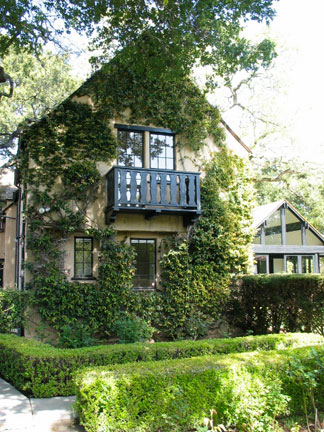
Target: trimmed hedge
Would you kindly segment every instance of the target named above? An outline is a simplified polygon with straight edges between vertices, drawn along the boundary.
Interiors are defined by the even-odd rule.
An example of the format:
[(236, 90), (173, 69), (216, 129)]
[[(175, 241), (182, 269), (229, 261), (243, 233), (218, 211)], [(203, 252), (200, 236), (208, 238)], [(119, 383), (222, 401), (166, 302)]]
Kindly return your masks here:
[(297, 332), (302, 331), (324, 333), (324, 276), (316, 274), (273, 274), (269, 275), (249, 275), (239, 276), (231, 287), (230, 302), (230, 317), (231, 323), (245, 330), (251, 330), (256, 334), (265, 334), (271, 332), (278, 333), (283, 329), (288, 332)]
[[(223, 356), (207, 356), (190, 359), (173, 360), (122, 365), (87, 370), (79, 373), (76, 378), (77, 388), (77, 408), (81, 422), (88, 432), (99, 432), (103, 431), (120, 432), (124, 431), (133, 432), (159, 432), (172, 430), (181, 431), (196, 430), (210, 414), (211, 409), (216, 410), (214, 425), (223, 424), (227, 427), (234, 426), (235, 430), (247, 432), (263, 432), (275, 430), (276, 418), (290, 413), (303, 414), (303, 391), (307, 393), (307, 383), (295, 378), (302, 369), (307, 377), (318, 365), (318, 361), (324, 364), (324, 347), (317, 347), (317, 356), (312, 355), (311, 347), (278, 351), (242, 353)], [(324, 379), (323, 374), (317, 374), (315, 399), (320, 406), (323, 402)]]
[(215, 339), (196, 341), (186, 341), (150, 344), (102, 345), (88, 348), (72, 349), (59, 349), (36, 341), (5, 334), (0, 335), (0, 376), (8, 381), (18, 389), (29, 396), (40, 397), (67, 396), (76, 393), (72, 379), (74, 372), (82, 367), (93, 366), (100, 366), (133, 362), (196, 357), (201, 355), (224, 354), (257, 350), (268, 350), (324, 343), (324, 338), (317, 334), (299, 334), (273, 335), (227, 339)]

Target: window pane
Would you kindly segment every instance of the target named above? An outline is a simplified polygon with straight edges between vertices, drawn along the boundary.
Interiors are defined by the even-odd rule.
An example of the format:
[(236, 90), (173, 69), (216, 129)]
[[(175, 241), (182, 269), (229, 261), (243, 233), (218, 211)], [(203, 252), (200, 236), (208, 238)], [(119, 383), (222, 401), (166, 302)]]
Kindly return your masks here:
[(256, 235), (255, 236), (253, 242), (255, 244), (261, 244), (261, 228), (259, 228)]
[(131, 239), (131, 246), (135, 249), (136, 255), (136, 266), (135, 275), (133, 279), (134, 288), (138, 288), (147, 289), (155, 287), (155, 278), (156, 276), (155, 263), (156, 245), (155, 240), (147, 239)]
[(92, 239), (88, 238), (84, 238), (86, 239), (83, 239), (83, 246), (84, 250), (86, 250), (91, 251), (92, 249)]
[(302, 256), (302, 273), (312, 273), (314, 272), (313, 261), (313, 256)]
[(280, 209), (279, 209), (268, 218), (266, 222), (265, 231), (265, 244), (268, 245), (281, 245), (282, 241), (281, 230), (281, 218)]
[(160, 134), (150, 133), (150, 148), (151, 166), (152, 168), (169, 169), (174, 169), (174, 137), (171, 135)]
[(83, 277), (91, 277), (92, 275), (92, 268), (91, 263), (84, 263), (83, 272)]
[(81, 263), (75, 263), (75, 277), (82, 277), (83, 275), (83, 264)]
[(284, 258), (273, 258), (272, 261), (273, 269), (273, 273), (280, 273), (284, 272)]
[(323, 245), (323, 242), (308, 229), (306, 229), (306, 244), (309, 245)]
[(256, 265), (255, 268), (255, 273), (259, 274), (263, 274), (267, 273), (267, 256), (264, 256), (259, 255), (255, 256)]
[(287, 208), (285, 213), (286, 225), (286, 244), (289, 245), (302, 245), (301, 223), (301, 221), (288, 209)]
[(298, 273), (298, 257), (296, 256), (288, 256), (286, 257), (287, 273)]
[(166, 164), (167, 164), (166, 168), (170, 170), (173, 170), (174, 168), (174, 163), (173, 159), (168, 159), (170, 158), (166, 159)]
[(137, 167), (143, 167), (143, 132), (135, 132), (122, 130), (118, 130), (118, 146), (119, 144), (118, 153), (118, 165), (124, 166)]
[(324, 274), (324, 256), (320, 256), (319, 259), (319, 269), (321, 274)]

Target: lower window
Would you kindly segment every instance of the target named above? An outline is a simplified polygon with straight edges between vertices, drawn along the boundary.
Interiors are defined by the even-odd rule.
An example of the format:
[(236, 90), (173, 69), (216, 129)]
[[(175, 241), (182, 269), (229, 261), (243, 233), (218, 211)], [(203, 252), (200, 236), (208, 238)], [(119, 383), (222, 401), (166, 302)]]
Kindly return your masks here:
[(313, 260), (313, 256), (302, 256), (302, 273), (314, 273), (314, 267)]
[(74, 277), (79, 279), (84, 278), (93, 278), (93, 239), (88, 237), (75, 237), (74, 250), (75, 261), (74, 270)]
[(134, 249), (136, 253), (136, 267), (135, 274), (133, 280), (133, 284), (135, 289), (154, 289), (156, 285), (156, 241), (153, 239), (131, 239), (131, 245)]
[(298, 273), (298, 256), (286, 256), (286, 268), (287, 268), (286, 272), (289, 273)]
[(255, 273), (258, 274), (266, 274), (267, 272), (267, 256), (260, 255), (256, 255), (255, 258)]

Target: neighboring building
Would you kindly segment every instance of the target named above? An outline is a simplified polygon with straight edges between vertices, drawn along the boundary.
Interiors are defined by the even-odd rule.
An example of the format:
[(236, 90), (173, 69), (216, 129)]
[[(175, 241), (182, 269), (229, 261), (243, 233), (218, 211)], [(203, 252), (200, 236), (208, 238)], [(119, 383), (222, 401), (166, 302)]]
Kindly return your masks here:
[(255, 262), (255, 273), (279, 273), (283, 272), (292, 273), (319, 273), (324, 271), (324, 237), (286, 200), (281, 200), (254, 208), (254, 227), (258, 230), (254, 240), (253, 250)]

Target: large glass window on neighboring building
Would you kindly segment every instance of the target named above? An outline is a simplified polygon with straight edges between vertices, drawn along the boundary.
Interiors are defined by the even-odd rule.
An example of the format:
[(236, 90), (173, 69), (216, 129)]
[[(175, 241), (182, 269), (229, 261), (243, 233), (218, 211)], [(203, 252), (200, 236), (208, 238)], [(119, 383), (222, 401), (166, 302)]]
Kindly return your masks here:
[(313, 256), (303, 256), (301, 257), (302, 261), (302, 273), (313, 273), (314, 271), (314, 261)]
[(267, 256), (265, 255), (256, 255), (255, 258), (255, 263), (256, 261), (255, 268), (255, 273), (260, 274), (266, 274), (267, 272)]
[(265, 244), (268, 245), (281, 245), (282, 243), (281, 215), (280, 210), (281, 209), (279, 209), (270, 216), (267, 220), (265, 226)]
[(143, 167), (144, 138), (143, 132), (137, 131), (132, 131), (120, 129), (118, 131), (118, 165), (122, 166), (131, 167)]
[(131, 239), (131, 245), (134, 249), (136, 253), (136, 269), (135, 274), (133, 280), (133, 285), (135, 289), (154, 289), (156, 285), (156, 241), (153, 239)]
[(253, 243), (256, 244), (261, 244), (261, 228), (259, 228), (255, 236), (254, 235)]
[(306, 230), (306, 245), (311, 246), (322, 246), (323, 244), (322, 240), (317, 236), (308, 228)]
[(298, 256), (287, 256), (286, 259), (286, 269), (287, 273), (298, 273)]
[(301, 221), (288, 209), (287, 208), (285, 213), (286, 227), (286, 244), (289, 245), (302, 245), (302, 244)]

